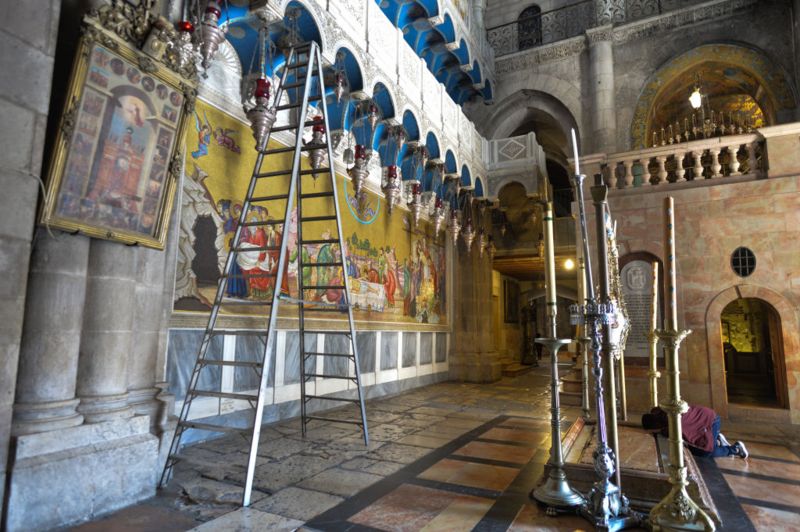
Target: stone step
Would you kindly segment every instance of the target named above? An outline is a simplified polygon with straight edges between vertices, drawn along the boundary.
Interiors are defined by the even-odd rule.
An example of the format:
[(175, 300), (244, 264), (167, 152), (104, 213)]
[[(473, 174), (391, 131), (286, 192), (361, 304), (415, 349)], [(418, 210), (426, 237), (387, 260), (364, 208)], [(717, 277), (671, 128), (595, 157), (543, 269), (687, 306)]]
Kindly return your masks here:
[(560, 391), (559, 396), (560, 404), (567, 406), (582, 406), (582, 395), (580, 392)]
[(519, 363), (514, 363), (508, 365), (503, 368), (502, 372), (503, 376), (513, 377), (525, 374), (531, 371), (534, 366), (530, 365), (523, 365)]
[(582, 384), (579, 380), (578, 382), (570, 381), (562, 380), (562, 390), (566, 392), (581, 393), (582, 389)]

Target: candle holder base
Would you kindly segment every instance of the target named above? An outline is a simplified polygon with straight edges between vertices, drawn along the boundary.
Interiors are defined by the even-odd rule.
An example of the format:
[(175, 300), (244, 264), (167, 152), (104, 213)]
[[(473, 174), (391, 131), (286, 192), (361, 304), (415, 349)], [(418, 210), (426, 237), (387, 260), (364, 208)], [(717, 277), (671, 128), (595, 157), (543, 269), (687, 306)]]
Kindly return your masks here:
[(618, 488), (608, 478), (595, 483), (588, 495), (586, 503), (579, 510), (580, 515), (592, 524), (596, 529), (612, 532), (641, 525), (645, 521), (642, 515), (630, 510), (627, 499)]
[(668, 496), (651, 510), (649, 520), (652, 531), (715, 531), (715, 525), (709, 516), (689, 497), (684, 485), (674, 485)]
[(545, 483), (536, 488), (530, 493), (530, 497), (546, 506), (548, 515), (552, 515), (562, 512), (574, 512), (575, 509), (585, 503), (583, 496), (571, 487), (568, 482), (563, 469), (553, 467), (548, 478)]

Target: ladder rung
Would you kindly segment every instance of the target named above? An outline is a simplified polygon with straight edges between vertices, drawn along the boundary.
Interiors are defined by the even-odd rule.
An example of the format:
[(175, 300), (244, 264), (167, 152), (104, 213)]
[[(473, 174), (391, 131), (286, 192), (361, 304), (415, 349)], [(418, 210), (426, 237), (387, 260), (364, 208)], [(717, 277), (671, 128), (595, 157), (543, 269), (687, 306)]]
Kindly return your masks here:
[[(283, 170), (257, 174), (256, 175), (257, 178), (265, 178), (274, 177), (292, 174), (292, 169), (286, 169), (288, 170)], [(329, 168), (320, 168), (316, 169), (312, 169), (300, 170), (297, 175), (309, 175), (322, 172), (329, 170)], [(289, 196), (284, 193), (283, 200)]]
[[(349, 336), (351, 333), (347, 330), (306, 330), (302, 331), (306, 334), (327, 334), (325, 335), (334, 334), (345, 335)], [(324, 355), (327, 353), (309, 353), (314, 354)]]
[(280, 87), (284, 90), (287, 90), (305, 86), (306, 82), (305, 80), (304, 80), (300, 82), (283, 85)]
[(307, 415), (305, 418), (306, 419), (306, 423), (311, 420), (315, 420), (340, 423), (354, 424), (359, 426), (363, 425), (361, 421), (345, 420), (333, 418), (318, 416)]
[(215, 335), (245, 336), (259, 336), (266, 337), (268, 333), (265, 329), (264, 331), (258, 330), (236, 330), (218, 329), (208, 331), (208, 334)]
[[(354, 358), (354, 355), (350, 354), (342, 353), (332, 353), (310, 352), (304, 352), (304, 355), (306, 358), (312, 356), (324, 356), (339, 357)], [(309, 331), (304, 331), (307, 333)]]
[(303, 312), (334, 312), (343, 313), (347, 312), (348, 307), (346, 306), (338, 307), (340, 306), (332, 307), (305, 306), (302, 308)]
[(258, 196), (252, 197), (250, 201), (252, 202), (275, 201), (288, 199), (288, 194), (278, 194), (280, 195)]
[(254, 306), (271, 306), (273, 302), (269, 301), (245, 300), (230, 298), (223, 298), (220, 302), (221, 305), (231, 305)]
[(273, 219), (273, 220), (250, 222), (241, 223), (240, 225), (244, 227), (258, 226), (281, 225), (285, 224), (283, 219)]
[[(294, 103), (276, 106), (276, 111), (280, 111), (285, 110), (294, 109), (302, 107), (302, 102)], [(308, 97), (308, 103), (321, 100), (321, 96), (316, 95)]]
[(290, 64), (285, 67), (288, 69), (293, 69), (308, 66), (308, 61), (302, 62), (303, 61), (299, 62), (298, 62)]
[(261, 247), (235, 247), (230, 251), (241, 252), (245, 252), (266, 251), (275, 251), (280, 250), (280, 246), (263, 246)]
[(313, 286), (304, 286), (301, 290), (338, 290), (347, 288), (343, 285), (317, 285)]
[(325, 262), (305, 263), (301, 262), (298, 267), (324, 267), (343, 266), (343, 262)]
[[(296, 124), (290, 124), (288, 125), (273, 127), (271, 131), (274, 133), (275, 132), (297, 129), (298, 125)], [(307, 121), (303, 123), (303, 127), (309, 127), (314, 125), (318, 123), (317, 121)]]
[(254, 278), (272, 278), (278, 275), (275, 273), (262, 272), (264, 273), (248, 274), (229, 274), (223, 275), (220, 277), (227, 278), (247, 279)]
[[(193, 421), (180, 421), (178, 425), (188, 428), (216, 432), (226, 433), (230, 432), (249, 433), (253, 430), (251, 427), (234, 427), (204, 423)], [(182, 459), (179, 455), (170, 455), (170, 458), (179, 460)]]
[(317, 378), (332, 379), (351, 380), (356, 381), (355, 377), (346, 376), (340, 375), (318, 374), (306, 374), (305, 377), (308, 378)]
[[(310, 193), (300, 194), (300, 199), (306, 199), (326, 197), (331, 197), (333, 196), (333, 192), (313, 192), (315, 193)], [(318, 170), (316, 171), (320, 171), (322, 170)]]
[(312, 399), (335, 401), (355, 403), (360, 403), (359, 399), (346, 398), (342, 398), (326, 396), (310, 395), (306, 395), (304, 398), (305, 401)]
[(307, 240), (303, 240), (299, 243), (302, 245), (318, 244), (335, 243), (339, 244), (339, 239), (337, 238), (333, 238), (335, 239), (325, 239)]
[[(264, 155), (269, 155), (274, 154), (292, 152), (296, 150), (296, 146), (287, 146), (285, 147), (269, 149), (263, 151)], [(318, 149), (322, 149), (327, 147), (327, 145), (323, 143), (313, 143), (300, 146), (300, 151), (310, 151)], [(324, 170), (317, 169), (313, 169), (309, 172), (319, 172)]]
[(236, 393), (228, 392), (221, 392), (202, 390), (192, 390), (188, 393), (195, 395), (205, 397), (225, 398), (239, 400), (252, 401), (256, 401), (259, 397), (257, 395)]
[(219, 360), (203, 359), (198, 362), (202, 365), (229, 366), (234, 367), (261, 367), (261, 362), (247, 361)]
[(334, 220), (337, 218), (336, 215), (323, 215), (319, 216), (313, 216), (301, 218), (298, 220), (301, 222), (314, 222), (321, 221)]

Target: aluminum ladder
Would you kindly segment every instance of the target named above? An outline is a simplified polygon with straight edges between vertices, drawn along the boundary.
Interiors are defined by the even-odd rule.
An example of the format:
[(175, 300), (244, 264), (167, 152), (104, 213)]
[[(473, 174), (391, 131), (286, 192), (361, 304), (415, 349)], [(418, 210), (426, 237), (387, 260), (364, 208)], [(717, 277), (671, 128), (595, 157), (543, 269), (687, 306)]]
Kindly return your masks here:
[[(171, 478), (174, 466), (180, 460), (181, 440), (188, 430), (204, 433), (237, 433), (250, 438), (249, 456), (242, 500), (242, 506), (249, 506), (254, 479), (263, 413), (273, 352), (276, 348), (276, 324), (281, 301), (296, 305), (298, 312), (302, 434), (312, 420), (355, 424), (361, 427), (365, 444), (369, 443), (368, 430), (348, 278), (344, 262), (347, 256), (343, 234), (333, 164), (334, 160), (325, 98), (324, 75), (319, 46), (314, 42), (297, 45), (290, 49), (274, 102), (275, 111), (290, 113), (288, 125), (273, 127), (262, 146), (257, 146), (258, 154), (238, 223), (218, 285), (215, 298), (161, 478), (159, 485), (164, 488)], [(207, 421), (189, 416), (193, 402), (199, 396), (248, 402), (253, 412), (252, 425), (244, 427), (232, 425), (218, 419)], [(201, 376), (207, 368), (225, 366), (252, 368), (260, 380), (257, 393), (224, 392), (200, 386)], [(259, 360), (223, 360), (209, 351), (213, 338), (226, 335), (258, 337), (263, 348)], [(250, 329), (219, 326), (220, 309), (235, 309), (242, 306), (265, 308), (262, 317), (268, 317), (266, 328)], [(271, 300), (254, 300), (226, 296), (229, 280), (238, 278), (246, 281), (258, 277), (272, 278), (274, 282)], [(295, 204), (297, 208), (297, 249), (299, 298), (291, 298), (281, 290), (288, 275), (287, 237)], [(280, 252), (276, 273), (231, 273), (239, 253)], [(268, 225), (284, 227), (280, 245), (243, 246), (243, 228)], [(313, 380), (317, 383), (327, 379), (342, 379), (355, 384), (356, 397), (308, 394), (307, 386)], [(339, 335), (347, 339), (350, 348), (337, 353), (326, 353), (324, 348), (306, 349), (306, 335)], [(356, 406), (357, 410), (351, 419), (309, 414), (309, 404), (312, 400), (318, 408), (341, 402)], [(325, 330), (306, 330), (307, 312), (347, 314), (347, 319), (330, 320), (329, 326), (338, 325)], [(283, 220), (248, 221), (248, 215), (256, 206), (276, 205), (285, 204)], [(256, 194), (257, 185), (268, 179), (290, 176), (288, 191), (266, 195)], [(336, 235), (312, 239), (303, 237), (303, 225), (335, 222)], [(324, 149), (328, 164), (314, 169), (302, 169), (301, 153)], [(310, 245), (327, 245), (333, 258), (324, 262), (310, 261), (303, 251)], [(278, 131), (294, 131), (294, 146), (269, 148), (271, 134)], [(303, 143), (304, 129), (324, 123), (325, 143)], [(338, 280), (306, 285), (304, 275), (314, 269), (328, 269), (328, 277)], [(281, 170), (274, 169), (270, 155), (292, 153), (292, 167)], [(311, 178), (316, 186), (318, 176), (326, 176), (331, 189), (304, 193), (304, 180), (307, 189)], [(334, 303), (310, 300), (311, 291), (337, 294), (338, 301)], [(293, 90), (303, 93), (292, 102), (280, 105), (283, 93)], [(348, 362), (345, 371), (325, 371), (334, 360)], [(311, 102), (318, 102), (319, 115), (309, 120), (308, 109)], [(303, 207), (313, 206), (318, 212), (313, 215), (303, 215)], [(309, 369), (312, 358), (316, 365)]]

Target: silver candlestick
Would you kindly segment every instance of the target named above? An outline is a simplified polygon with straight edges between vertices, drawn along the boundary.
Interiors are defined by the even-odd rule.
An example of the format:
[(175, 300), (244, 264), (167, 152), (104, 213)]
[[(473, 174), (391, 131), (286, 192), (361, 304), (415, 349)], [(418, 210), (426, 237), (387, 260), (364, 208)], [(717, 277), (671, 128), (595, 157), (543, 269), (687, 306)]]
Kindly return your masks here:
[(563, 451), (561, 439), (558, 364), (558, 352), (562, 346), (568, 344), (571, 340), (557, 338), (556, 318), (557, 314), (556, 284), (553, 231), (553, 214), (552, 203), (546, 202), (543, 219), (545, 238), (545, 259), (546, 307), (550, 336), (546, 338), (537, 338), (535, 342), (547, 347), (551, 356), (551, 442), (550, 457), (548, 462), (549, 472), (544, 482), (532, 491), (531, 496), (536, 500), (546, 505), (548, 514), (553, 515), (559, 510), (566, 510), (579, 506), (585, 502), (582, 496), (569, 485), (564, 468)]

